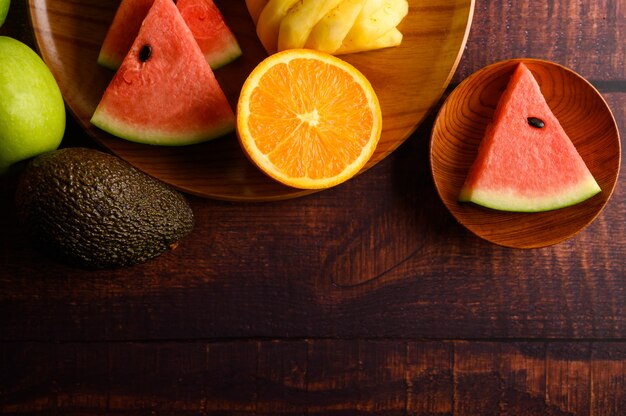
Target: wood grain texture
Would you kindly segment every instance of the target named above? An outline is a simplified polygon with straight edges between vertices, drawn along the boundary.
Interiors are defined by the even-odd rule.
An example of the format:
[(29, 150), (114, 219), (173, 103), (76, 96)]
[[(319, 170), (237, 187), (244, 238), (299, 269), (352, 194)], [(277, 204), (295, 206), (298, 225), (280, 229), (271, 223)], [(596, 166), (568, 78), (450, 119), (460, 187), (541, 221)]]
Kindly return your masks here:
[[(113, 73), (97, 65), (96, 61), (102, 42), (119, 1), (65, 1), (31, 0), (29, 4), (37, 42), (43, 56), (59, 83), (67, 103), (83, 128), (107, 148), (142, 170), (188, 193), (220, 199), (246, 201), (285, 199), (312, 193), (279, 184), (262, 173), (244, 155), (234, 133), (199, 145), (172, 148), (137, 144), (116, 138), (91, 125), (90, 119)], [(411, 0), (408, 14), (401, 23), (403, 42), (398, 47), (341, 56), (367, 76), (379, 99), (383, 118), (383, 131), (377, 147), (364, 169), (374, 166), (407, 139), (441, 96), (454, 73), (464, 46), (472, 16), (474, 0), (441, 0), (435, 8)], [(243, 1), (215, 1), (244, 51), (242, 57), (214, 72), (232, 107), (236, 107), (241, 87), (251, 70), (267, 55), (256, 35), (254, 25)]]
[[(416, 132), (393, 153), (359, 177), (334, 189), (287, 201), (243, 204), (188, 197), (198, 221), (195, 230), (177, 249), (140, 266), (113, 271), (91, 272), (70, 268), (34, 249), (16, 224), (12, 200), (16, 177), (0, 177), (0, 414), (138, 415), (149, 414), (194, 415), (368, 414), (461, 415), (479, 409), (487, 414), (529, 416), (626, 415), (626, 258), (626, 196), (620, 175), (613, 196), (599, 217), (579, 234), (554, 246), (529, 250), (510, 249), (482, 241), (458, 223), (438, 197), (428, 163), (429, 139), (438, 105)], [(589, 79), (607, 101), (622, 133), (626, 130), (626, 92), (623, 3), (616, 0), (581, 2), (552, 0), (544, 4), (479, 0), (466, 49), (452, 82), (454, 86), (481, 67), (502, 59), (531, 56), (562, 63)], [(33, 45), (26, 1), (13, 1), (9, 17), (0, 34), (18, 37)], [(74, 121), (70, 120), (63, 146), (98, 146)]]
[(103, 343), (83, 344), (15, 343), (0, 345), (0, 413), (5, 414), (114, 414), (125, 415), (150, 413), (180, 415), (196, 414), (277, 415), (343, 415), (347, 414), (378, 415), (544, 415), (553, 416), (580, 415), (601, 416), (622, 414), (626, 401), (622, 382), (626, 343), (521, 342), (509, 343), (495, 342), (384, 340), (307, 340), (291, 341), (267, 340), (261, 341), (166, 343)]
[[(507, 338), (624, 338), (626, 334), (625, 250), (624, 189), (619, 185), (602, 215), (580, 234), (558, 245), (534, 250), (511, 250), (484, 242), (463, 228), (446, 211), (435, 191), (427, 164), (427, 140), (412, 139), (377, 167), (336, 189), (292, 201), (248, 205), (189, 198), (198, 221), (195, 230), (176, 250), (165, 254), (151, 262), (128, 269), (85, 273), (43, 256), (22, 235), (12, 212), (12, 182), (3, 181), (0, 252), (0, 314), (0, 338), (4, 340), (127, 340), (264, 336), (269, 337), (362, 337)], [(626, 94), (612, 93), (606, 96), (624, 129)]]
[(550, 60), (570, 68), (592, 81), (601, 81), (613, 89), (625, 90), (622, 82), (626, 81), (626, 46), (622, 40), (626, 34), (626, 10), (621, 2), (612, 0), (595, 0), (590, 2), (558, 0), (539, 3), (525, 2), (503, 2), (495, 0), (483, 0), (476, 3), (472, 29), (467, 43), (470, 53), (464, 54), (453, 80), (456, 84), (483, 66), (502, 60), (516, 58), (533, 58)]

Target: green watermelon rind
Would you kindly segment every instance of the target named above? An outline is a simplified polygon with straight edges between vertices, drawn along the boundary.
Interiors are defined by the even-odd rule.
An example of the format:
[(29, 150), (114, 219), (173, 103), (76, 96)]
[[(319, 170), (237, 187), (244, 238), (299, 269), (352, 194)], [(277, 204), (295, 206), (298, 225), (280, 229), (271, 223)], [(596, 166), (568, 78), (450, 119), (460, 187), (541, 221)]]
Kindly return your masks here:
[(228, 43), (228, 48), (221, 50), (219, 54), (205, 54), (205, 57), (210, 64), (211, 69), (215, 70), (220, 68), (234, 61), (239, 58), (242, 54), (242, 50), (239, 45), (235, 38), (233, 37), (231, 42)]
[(593, 176), (589, 175), (576, 185), (559, 193), (544, 197), (525, 197), (517, 195), (512, 191), (490, 189), (492, 190), (485, 190), (464, 188), (458, 198), (459, 202), (470, 202), (484, 207), (501, 211), (521, 212), (534, 213), (555, 210), (575, 205), (589, 199), (599, 193), (601, 189), (595, 180)]
[(121, 60), (117, 57), (110, 55), (106, 54), (106, 52), (101, 50), (97, 59), (97, 64), (101, 66), (109, 69), (114, 71), (118, 69), (121, 64)]
[(214, 124), (210, 126), (210, 129), (190, 132), (178, 132), (165, 131), (161, 129), (152, 129), (148, 126), (141, 126), (134, 124), (118, 123), (114, 122), (115, 118), (108, 115), (104, 109), (96, 109), (90, 121), (94, 125), (104, 131), (115, 136), (132, 142), (144, 144), (175, 147), (196, 144), (208, 141), (228, 134), (234, 132), (236, 123), (234, 118), (226, 120), (220, 124)]

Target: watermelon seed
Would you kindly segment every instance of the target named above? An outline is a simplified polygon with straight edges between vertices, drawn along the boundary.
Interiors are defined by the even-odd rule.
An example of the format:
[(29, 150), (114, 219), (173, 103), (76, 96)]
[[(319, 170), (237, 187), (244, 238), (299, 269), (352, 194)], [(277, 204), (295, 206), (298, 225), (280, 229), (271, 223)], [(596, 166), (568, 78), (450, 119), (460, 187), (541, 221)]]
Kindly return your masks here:
[(528, 117), (528, 124), (536, 128), (542, 128), (546, 125), (545, 124), (541, 119), (534, 117)]
[(142, 62), (146, 62), (149, 58), (151, 54), (151, 47), (148, 45), (144, 45), (140, 51), (139, 54), (139, 58)]

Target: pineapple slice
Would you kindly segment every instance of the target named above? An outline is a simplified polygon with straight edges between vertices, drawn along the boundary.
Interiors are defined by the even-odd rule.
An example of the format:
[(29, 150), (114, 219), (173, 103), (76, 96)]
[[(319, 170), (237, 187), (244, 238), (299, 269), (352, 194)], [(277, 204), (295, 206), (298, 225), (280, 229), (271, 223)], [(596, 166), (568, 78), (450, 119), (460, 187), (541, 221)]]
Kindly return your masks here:
[(352, 41), (352, 42), (342, 44), (340, 48), (336, 50), (334, 54), (337, 55), (360, 52), (396, 46), (401, 44), (404, 35), (395, 27), (374, 40), (369, 39), (359, 38), (357, 42)]
[(277, 50), (278, 35), (281, 22), (291, 8), (301, 0), (269, 0), (259, 16), (256, 29), (258, 35), (261, 42), (269, 54), (275, 53)]
[(281, 51), (286, 49), (303, 48), (307, 40), (312, 29), (320, 20), (341, 3), (342, 0), (300, 0), (292, 7), (281, 21), (278, 38), (277, 50)]
[(397, 40), (398, 36), (395, 32), (389, 32), (399, 24), (408, 13), (408, 0), (365, 0), (366, 2), (360, 15), (344, 40), (343, 45), (349, 49), (358, 49), (367, 44), (381, 42), (383, 35), (387, 36), (388, 41), (392, 39)]
[(307, 48), (318, 50), (332, 54), (340, 48), (345, 38), (353, 26), (363, 7), (364, 0), (343, 0), (340, 4), (325, 15), (313, 28), (304, 46)]
[(256, 30), (261, 42), (269, 54), (286, 49), (306, 47), (337, 55), (397, 46), (402, 42), (403, 34), (396, 28), (408, 13), (408, 0), (245, 0), (249, 12), (256, 26)]
[(263, 9), (267, 4), (269, 0), (246, 0), (246, 5), (250, 15), (255, 25), (257, 24), (260, 15)]

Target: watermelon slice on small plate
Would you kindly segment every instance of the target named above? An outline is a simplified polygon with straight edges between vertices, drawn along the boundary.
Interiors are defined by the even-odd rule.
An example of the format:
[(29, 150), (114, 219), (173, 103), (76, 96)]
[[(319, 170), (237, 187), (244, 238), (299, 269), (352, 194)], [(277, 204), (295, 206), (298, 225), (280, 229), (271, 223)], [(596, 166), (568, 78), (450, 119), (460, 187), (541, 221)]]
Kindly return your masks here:
[[(618, 129), (609, 107), (597, 90), (585, 79), (571, 70), (555, 63), (533, 59), (513, 59), (491, 65), (466, 78), (447, 98), (436, 119), (431, 138), (430, 158), (433, 178), (440, 197), (453, 216), (463, 225), (481, 238), (500, 245), (519, 248), (543, 247), (561, 242), (582, 230), (598, 216), (608, 201), (616, 184), (620, 166), (621, 148)], [(471, 171), (474, 176), (479, 169), (472, 168), (479, 155), (482, 142), (495, 117), (503, 118), (495, 112), (512, 77), (521, 62), (528, 68), (537, 82), (548, 106), (563, 129), (601, 190), (597, 195), (591, 197), (595, 190), (588, 186), (587, 199), (579, 203), (575, 197), (567, 203), (549, 202), (540, 209), (550, 209), (542, 212), (522, 212), (502, 211), (459, 201), (459, 196), (468, 201), (470, 193), (464, 186)], [(531, 188), (542, 181), (549, 170), (518, 172), (514, 163), (505, 160), (497, 163), (506, 176), (520, 176), (521, 187)], [(508, 200), (509, 208), (529, 211), (527, 201)], [(559, 182), (567, 184), (568, 178), (551, 177), (551, 194), (558, 193)], [(522, 123), (514, 127), (518, 130), (529, 126)], [(526, 124), (529, 114), (522, 117)], [(483, 204), (489, 206), (493, 199)]]
[(521, 212), (538, 212), (561, 208), (581, 202), (599, 193), (600, 188), (571, 141), (547, 104), (535, 79), (524, 63), (520, 62), (513, 73), (495, 111), (493, 121), (487, 128), (476, 158), (469, 172), (459, 196), (460, 201), (471, 202), (493, 209)]

